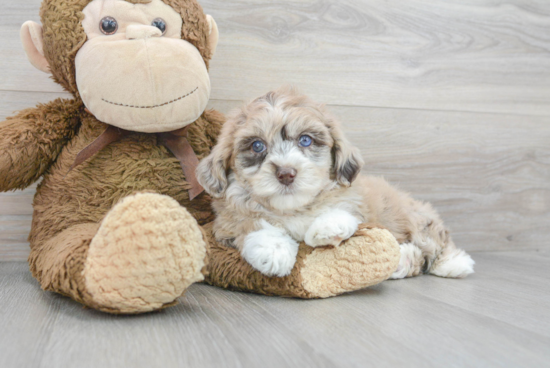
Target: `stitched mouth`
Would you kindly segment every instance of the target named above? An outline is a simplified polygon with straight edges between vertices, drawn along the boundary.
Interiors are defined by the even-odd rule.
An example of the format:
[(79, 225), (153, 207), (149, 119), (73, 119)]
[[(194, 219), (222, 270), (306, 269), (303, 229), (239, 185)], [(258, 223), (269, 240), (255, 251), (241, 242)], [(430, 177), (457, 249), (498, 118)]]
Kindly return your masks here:
[(174, 103), (183, 99), (191, 95), (197, 91), (199, 87), (197, 87), (192, 91), (180, 97), (170, 101), (161, 104), (148, 106), (142, 106), (123, 104), (110, 101), (106, 100), (102, 98), (102, 102), (103, 101), (110, 104), (118, 106), (134, 108), (145, 109), (151, 109), (160, 107), (168, 105)]

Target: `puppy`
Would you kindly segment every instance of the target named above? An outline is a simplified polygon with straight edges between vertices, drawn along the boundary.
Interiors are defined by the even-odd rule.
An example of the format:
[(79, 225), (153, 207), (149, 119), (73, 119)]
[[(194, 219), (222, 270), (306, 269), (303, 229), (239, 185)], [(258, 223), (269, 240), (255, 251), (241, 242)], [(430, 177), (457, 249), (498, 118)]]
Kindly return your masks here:
[(246, 261), (263, 274), (282, 277), (290, 274), (296, 260), (299, 241), (313, 247), (329, 245), (337, 246), (355, 233), (360, 223), (366, 222), (379, 223), (391, 231), (400, 244), (401, 261), (392, 278), (410, 277), (425, 272), (444, 277), (463, 277), (473, 272), (474, 261), (462, 250), (456, 248), (436, 211), (428, 204), (417, 201), (392, 187), (384, 179), (358, 175), (363, 164), (359, 150), (351, 145), (344, 135), (338, 122), (320, 105), (291, 88), (282, 88), (259, 98), (233, 113), (223, 127), (218, 143), (197, 168), (197, 179), (214, 199), (213, 206), (217, 216), (214, 226), (215, 237), (226, 244), (238, 248)]

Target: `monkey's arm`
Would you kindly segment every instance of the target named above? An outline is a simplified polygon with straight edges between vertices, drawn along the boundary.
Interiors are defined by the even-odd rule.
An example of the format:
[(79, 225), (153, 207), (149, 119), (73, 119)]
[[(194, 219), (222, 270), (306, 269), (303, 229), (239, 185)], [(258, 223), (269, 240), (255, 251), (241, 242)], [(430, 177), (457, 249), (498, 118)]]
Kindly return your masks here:
[(79, 122), (79, 113), (81, 104), (73, 100), (59, 99), (45, 104), (41, 104), (36, 107), (23, 110), (16, 115), (0, 123), (0, 192), (17, 189), (24, 189), (39, 179), (56, 159), (64, 145), (74, 136), (76, 128)]

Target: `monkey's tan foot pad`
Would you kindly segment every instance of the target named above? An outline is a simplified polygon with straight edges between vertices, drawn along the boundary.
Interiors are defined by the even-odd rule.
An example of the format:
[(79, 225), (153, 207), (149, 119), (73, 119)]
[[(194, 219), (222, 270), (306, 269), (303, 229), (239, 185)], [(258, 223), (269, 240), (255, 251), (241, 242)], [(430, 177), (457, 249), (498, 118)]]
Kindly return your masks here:
[(389, 278), (397, 268), (400, 258), (400, 250), (397, 241), (388, 230), (376, 228), (369, 229), (364, 228), (357, 231), (355, 235), (340, 246), (335, 248), (326, 248), (316, 249), (305, 257), (300, 273), (303, 287), (314, 297), (325, 298), (365, 288), (379, 283)]
[[(274, 295), (303, 298), (325, 298), (365, 288), (379, 283), (389, 278), (399, 265), (400, 255), (399, 245), (391, 233), (387, 230), (366, 225), (362, 225), (355, 235), (337, 247), (312, 248), (304, 244), (300, 245), (296, 264), (291, 274), (284, 278), (268, 277), (255, 270), (245, 261), (241, 258), (239, 252), (235, 249), (223, 246), (210, 239), (209, 244), (209, 258), (207, 282), (217, 286), (268, 295)], [(205, 230), (209, 229), (208, 225)]]
[(148, 312), (172, 305), (178, 297), (182, 295), (189, 286), (195, 282), (203, 280), (201, 270), (204, 266), (206, 247), (201, 230), (193, 217), (173, 199), (159, 194), (144, 193), (130, 196), (115, 205), (105, 218), (90, 245), (83, 272), (86, 287), (98, 309), (114, 313), (131, 314)]

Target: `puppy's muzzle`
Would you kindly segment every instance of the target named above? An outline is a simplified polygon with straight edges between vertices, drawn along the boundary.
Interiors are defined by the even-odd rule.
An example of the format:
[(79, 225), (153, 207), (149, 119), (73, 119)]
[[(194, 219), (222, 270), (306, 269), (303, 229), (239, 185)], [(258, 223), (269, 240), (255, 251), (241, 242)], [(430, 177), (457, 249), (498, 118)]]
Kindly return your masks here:
[(295, 178), (297, 174), (296, 170), (292, 168), (282, 167), (283, 168), (278, 168), (276, 172), (276, 176), (279, 182), (287, 186), (293, 183)]

